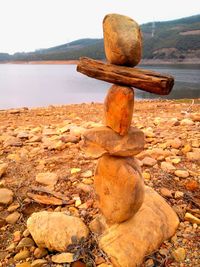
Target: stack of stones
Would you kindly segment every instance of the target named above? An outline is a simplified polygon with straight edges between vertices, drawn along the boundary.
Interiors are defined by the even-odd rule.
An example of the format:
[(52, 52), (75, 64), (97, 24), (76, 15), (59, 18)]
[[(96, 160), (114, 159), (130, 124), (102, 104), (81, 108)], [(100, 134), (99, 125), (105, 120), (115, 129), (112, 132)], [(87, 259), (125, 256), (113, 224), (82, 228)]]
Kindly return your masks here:
[(145, 186), (143, 180), (138, 162), (134, 156), (141, 152), (144, 148), (144, 135), (142, 131), (135, 127), (131, 127), (134, 104), (134, 90), (131, 85), (136, 84), (140, 89), (161, 94), (168, 94), (173, 86), (173, 77), (159, 75), (141, 70), (138, 77), (138, 70), (132, 67), (138, 64), (141, 58), (141, 36), (139, 26), (135, 21), (128, 17), (116, 14), (110, 14), (105, 17), (103, 23), (105, 52), (108, 63), (107, 64), (90, 59), (81, 59), (78, 65), (77, 70), (89, 76), (114, 83), (109, 90), (104, 103), (104, 120), (105, 126), (90, 129), (84, 132), (82, 139), (82, 148), (89, 157), (99, 158), (95, 173), (94, 185), (100, 210), (102, 215), (96, 218), (90, 225), (90, 229), (98, 234), (99, 238), (99, 244), (102, 250), (107, 253), (114, 267), (134, 267), (139, 266), (142, 262), (144, 257), (157, 249), (163, 241), (171, 237), (175, 232), (179, 222), (178, 217), (168, 203), (152, 189)]
[[(141, 206), (144, 198), (144, 185), (142, 176), (137, 161), (133, 156), (141, 152), (144, 147), (144, 135), (142, 131), (135, 127), (131, 127), (134, 104), (134, 90), (130, 87), (114, 84), (109, 90), (104, 103), (104, 115), (105, 127), (100, 127), (91, 129), (85, 132), (83, 138), (83, 143), (82, 147), (89, 156), (100, 157), (98, 162), (95, 174), (95, 188), (99, 204), (99, 207), (108, 224), (119, 223), (127, 220), (135, 214)], [(139, 63), (141, 56), (141, 36), (138, 24), (130, 18), (120, 15), (114, 14), (106, 16), (103, 22), (105, 50), (107, 59), (111, 64), (133, 66)]]

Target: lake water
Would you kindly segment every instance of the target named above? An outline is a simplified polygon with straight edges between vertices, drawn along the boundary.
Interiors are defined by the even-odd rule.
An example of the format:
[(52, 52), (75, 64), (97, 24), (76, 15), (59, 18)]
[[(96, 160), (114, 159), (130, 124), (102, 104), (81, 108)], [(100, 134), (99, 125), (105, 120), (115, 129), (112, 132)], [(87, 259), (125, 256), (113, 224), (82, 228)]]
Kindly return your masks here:
[[(0, 109), (23, 107), (36, 107), (54, 105), (89, 102), (103, 102), (107, 91), (111, 85), (105, 82), (93, 79), (76, 72), (76, 65), (48, 65), (4, 64), (0, 64)], [(164, 97), (151, 94), (136, 90), (136, 98), (143, 98), (200, 98), (200, 65), (161, 65), (159, 66), (141, 66), (141, 67), (152, 70), (173, 75), (175, 78), (175, 85), (170, 95)]]

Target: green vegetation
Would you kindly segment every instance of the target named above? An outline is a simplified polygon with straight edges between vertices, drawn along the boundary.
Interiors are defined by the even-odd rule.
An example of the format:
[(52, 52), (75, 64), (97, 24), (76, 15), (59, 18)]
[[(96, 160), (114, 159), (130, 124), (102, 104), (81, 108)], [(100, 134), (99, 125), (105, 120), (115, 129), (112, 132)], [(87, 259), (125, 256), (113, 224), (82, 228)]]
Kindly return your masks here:
[[(200, 15), (198, 15), (171, 21), (148, 23), (141, 25), (141, 28), (143, 36), (143, 59), (157, 59), (182, 61), (186, 58), (196, 58), (200, 59)], [(16, 53), (12, 56), (4, 53), (0, 53), (0, 61), (19, 61), (60, 60), (75, 60), (82, 56), (87, 56), (96, 59), (104, 59), (105, 57), (103, 39), (91, 39), (87, 38), (78, 40), (62, 45), (46, 49), (41, 49), (34, 52), (26, 53)]]

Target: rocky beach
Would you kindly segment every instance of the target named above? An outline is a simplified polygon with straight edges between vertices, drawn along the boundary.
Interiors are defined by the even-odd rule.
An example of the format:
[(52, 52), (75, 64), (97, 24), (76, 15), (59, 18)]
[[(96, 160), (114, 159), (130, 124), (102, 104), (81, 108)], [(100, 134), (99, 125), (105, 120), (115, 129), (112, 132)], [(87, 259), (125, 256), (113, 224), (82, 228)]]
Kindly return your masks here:
[[(93, 187), (94, 177), (94, 172), (97, 160), (85, 154), (81, 149), (84, 132), (93, 128), (102, 126), (103, 112), (103, 104), (99, 103), (83, 104), (77, 105), (51, 106), (44, 108), (28, 108), (0, 110), (0, 266), (15, 266), (19, 267), (38, 266), (99, 266), (103, 267), (112, 266), (107, 256), (98, 245), (97, 236), (91, 231), (94, 227), (91, 222), (98, 216), (98, 210), (95, 192)], [(143, 131), (145, 135), (145, 149), (134, 157), (141, 168), (145, 184), (159, 193), (168, 203), (178, 215), (180, 223), (174, 236), (162, 243), (158, 250), (146, 256), (141, 266), (149, 267), (154, 266), (197, 267), (200, 263), (199, 255), (200, 243), (200, 183), (200, 124), (199, 101), (135, 101), (135, 105), (131, 125)], [(45, 223), (51, 213), (55, 215), (55, 220), (45, 235), (46, 248), (38, 246), (37, 237), (41, 238)], [(60, 234), (55, 244), (52, 235), (59, 232), (66, 220), (68, 221), (69, 243)], [(40, 211), (42, 223), (32, 231), (34, 219), (31, 215)], [(82, 235), (82, 246), (77, 242), (75, 237)], [(62, 245), (67, 248), (66, 252), (62, 250)], [(37, 217), (34, 224), (38, 224)]]

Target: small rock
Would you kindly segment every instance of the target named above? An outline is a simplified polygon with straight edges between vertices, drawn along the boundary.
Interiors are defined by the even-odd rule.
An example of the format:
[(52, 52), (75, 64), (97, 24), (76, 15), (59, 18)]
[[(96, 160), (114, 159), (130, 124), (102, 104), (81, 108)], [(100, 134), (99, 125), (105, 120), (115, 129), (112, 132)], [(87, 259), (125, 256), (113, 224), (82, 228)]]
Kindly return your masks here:
[(17, 249), (20, 249), (26, 247), (31, 247), (35, 245), (35, 242), (33, 241), (34, 240), (28, 237), (26, 237), (22, 238), (22, 239), (17, 246)]
[(80, 261), (77, 261), (72, 263), (72, 267), (86, 267), (86, 265)]
[(184, 218), (186, 222), (187, 221), (188, 221), (192, 223), (196, 223), (198, 226), (200, 223), (200, 219), (189, 213), (186, 213)]
[(200, 152), (196, 151), (194, 152), (188, 152), (186, 155), (187, 159), (190, 161), (200, 161)]
[(141, 35), (139, 27), (137, 23), (132, 19), (126, 16), (121, 15), (117, 14), (109, 14), (105, 16), (103, 21), (104, 43), (105, 52), (107, 60), (112, 64), (130, 66), (134, 66), (138, 64), (141, 58)]
[(46, 172), (44, 173), (40, 173), (36, 175), (36, 181), (39, 183), (49, 186), (54, 186), (57, 182), (58, 181), (58, 177), (56, 173), (50, 172)]
[(4, 218), (0, 218), (0, 228), (4, 226), (6, 224), (6, 220)]
[(70, 134), (79, 138), (80, 138), (83, 133), (84, 135), (84, 133), (86, 129), (82, 127), (76, 126), (71, 126), (70, 129)]
[(10, 224), (15, 224), (20, 217), (20, 213), (18, 212), (14, 212), (12, 213), (6, 217), (6, 222)]
[(6, 204), (4, 205), (10, 204), (13, 200), (13, 192), (10, 190), (6, 188), (0, 188), (0, 204)]
[(171, 148), (172, 147), (176, 149), (180, 148), (182, 145), (182, 141), (178, 138), (176, 138), (170, 141)]
[(71, 174), (75, 174), (81, 171), (81, 169), (79, 168), (72, 168), (70, 171)]
[(178, 247), (180, 248), (178, 248), (172, 252), (172, 255), (174, 259), (178, 262), (181, 262), (185, 260), (186, 256), (186, 252), (184, 248)]
[(30, 234), (29, 230), (27, 228), (23, 233), (24, 238), (25, 237), (28, 237)]
[(150, 166), (155, 166), (153, 165), (157, 164), (157, 160), (156, 160), (153, 158), (149, 157), (145, 157), (142, 161), (143, 165)]
[(31, 267), (31, 264), (28, 262), (22, 262), (24, 263), (17, 264), (16, 267)]
[(185, 126), (190, 126), (194, 124), (193, 120), (186, 118), (184, 119), (182, 119), (180, 123), (180, 125)]
[(35, 258), (39, 259), (47, 255), (48, 253), (48, 251), (44, 248), (36, 248), (34, 252), (34, 254)]
[(105, 263), (101, 263), (103, 264), (98, 265), (98, 267), (112, 267), (112, 265)]
[(8, 212), (12, 212), (18, 209), (20, 206), (18, 203), (12, 203), (7, 209)]
[(29, 251), (25, 249), (26, 250), (23, 250), (18, 253), (14, 256), (14, 260), (17, 261), (23, 260), (29, 257), (30, 253)]
[(189, 152), (193, 149), (192, 148), (190, 144), (185, 144), (181, 151), (185, 154), (188, 152)]
[(197, 181), (195, 180), (189, 180), (191, 181), (187, 181), (185, 184), (185, 188), (190, 191), (194, 191), (198, 189), (199, 186)]
[(151, 176), (149, 172), (143, 172), (142, 175), (145, 180), (150, 180), (151, 178)]
[(154, 267), (154, 263), (153, 259), (147, 259), (149, 260), (145, 261), (145, 267)]
[(8, 167), (8, 164), (6, 163), (0, 163), (0, 179), (6, 171)]
[(163, 186), (160, 190), (161, 195), (165, 197), (170, 197), (171, 199), (172, 195), (172, 191), (164, 187)]
[(184, 195), (184, 193), (180, 191), (176, 191), (174, 195), (174, 198), (177, 199), (182, 198)]
[(69, 263), (74, 262), (74, 254), (70, 253), (60, 253), (62, 254), (53, 255), (52, 258), (51, 258), (54, 263)]
[(162, 163), (161, 161), (161, 169), (166, 172), (170, 173), (174, 171), (176, 169), (171, 163), (163, 161)]
[(15, 231), (13, 234), (13, 241), (15, 242), (19, 242), (21, 239), (21, 232), (19, 231)]
[(31, 264), (31, 267), (41, 267), (46, 266), (47, 262), (46, 260), (42, 259), (36, 259), (38, 260), (34, 260)]
[(189, 176), (189, 172), (186, 170), (175, 170), (174, 174), (178, 177), (183, 178), (187, 178)]
[(43, 211), (41, 212), (33, 213), (27, 221), (27, 226), (34, 240), (39, 247), (47, 248), (50, 250), (54, 250), (62, 252), (67, 250), (66, 249), (72, 242), (71, 237), (75, 235), (79, 241), (82, 237), (86, 238), (88, 236), (89, 232), (87, 227), (80, 218), (69, 216), (61, 212), (51, 212)]
[(92, 177), (93, 175), (92, 171), (90, 170), (89, 170), (85, 171), (85, 172), (81, 174), (81, 177), (86, 178)]

